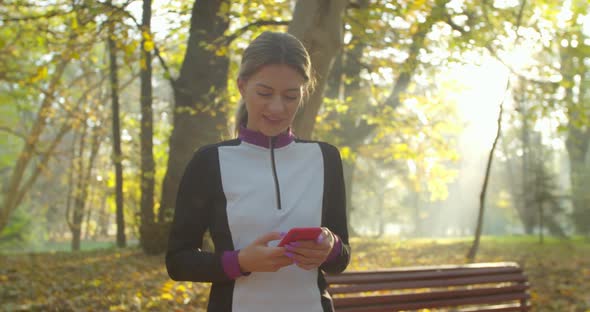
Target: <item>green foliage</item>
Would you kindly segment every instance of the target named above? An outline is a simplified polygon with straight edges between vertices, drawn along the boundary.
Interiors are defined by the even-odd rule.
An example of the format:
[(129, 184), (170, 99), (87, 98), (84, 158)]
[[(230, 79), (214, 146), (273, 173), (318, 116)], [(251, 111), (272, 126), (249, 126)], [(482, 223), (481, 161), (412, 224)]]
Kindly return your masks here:
[[(325, 92), (326, 98), (318, 117), (315, 137), (338, 145), (346, 164), (357, 166), (354, 191), (358, 205), (368, 202), (366, 221), (394, 218), (408, 222), (416, 212), (410, 203), (415, 193), (423, 202), (441, 202), (447, 197), (462, 157), (457, 151), (456, 140), (462, 128), (452, 96), (460, 91), (457, 85), (440, 83), (440, 74), (459, 64), (480, 62), (484, 56), (499, 59), (511, 68), (514, 82), (511, 92), (517, 98), (508, 104), (509, 115), (520, 116), (516, 109), (527, 109), (526, 119), (530, 126), (552, 120), (552, 139), (582, 143), (590, 128), (588, 19), (589, 3), (583, 0), (561, 1), (467, 1), (423, 0), (419, 1), (367, 1), (353, 1), (345, 16), (342, 75)], [(0, 156), (0, 176), (5, 187), (44, 97), (55, 96), (45, 117), (47, 125), (35, 146), (35, 154), (23, 176), (31, 176), (40, 157), (62, 126), (71, 127), (33, 191), (47, 196), (27, 196), (11, 227), (36, 214), (42, 214), (46, 202), (57, 203), (55, 215), (63, 215), (70, 169), (72, 141), (86, 123), (90, 129), (100, 127), (102, 144), (92, 177), (91, 199), (87, 209), (92, 212), (90, 233), (100, 230), (98, 211), (104, 200), (110, 216), (114, 213), (109, 103), (108, 64), (105, 53), (106, 29), (113, 22), (116, 46), (119, 50), (124, 165), (126, 213), (133, 217), (139, 211), (139, 90), (137, 74), (142, 65), (139, 53), (141, 38), (148, 38), (146, 49), (154, 53), (154, 109), (155, 203), (159, 203), (160, 189), (168, 158), (168, 141), (172, 125), (171, 80), (178, 77), (186, 49), (193, 2), (177, 0), (153, 3), (154, 19), (167, 26), (154, 25), (150, 34), (138, 28), (139, 11), (123, 1), (113, 1), (113, 7), (102, 1), (8, 1), (0, 3), (0, 145), (4, 152)], [(233, 115), (240, 96), (235, 83), (241, 54), (249, 41), (266, 29), (285, 31), (292, 14), (292, 1), (230, 1), (220, 12), (231, 21), (225, 39), (209, 47), (230, 59), (227, 90), (209, 90), (222, 98), (223, 107), (208, 113)], [(506, 183), (494, 188), (489, 201), (508, 207), (497, 220), (507, 220), (518, 204)], [(518, 161), (519, 118), (512, 118), (507, 127), (506, 160)], [(61, 216), (54, 220), (63, 227), (47, 227), (47, 231), (62, 231), (65, 227)], [(377, 193), (387, 197), (382, 203), (372, 201)], [(57, 181), (59, 185), (54, 193), (45, 190)], [(57, 75), (62, 64), (67, 64), (62, 76)], [(400, 86), (400, 94), (394, 94), (394, 86)], [(129, 221), (133, 228), (137, 218), (131, 217)], [(381, 203), (387, 208), (383, 213), (378, 207)], [(580, 144), (575, 150), (584, 153)]]
[(24, 209), (18, 209), (16, 211), (11, 219), (11, 221), (5, 229), (0, 234), (0, 249), (11, 249), (19, 247), (28, 244), (30, 239), (32, 218)]

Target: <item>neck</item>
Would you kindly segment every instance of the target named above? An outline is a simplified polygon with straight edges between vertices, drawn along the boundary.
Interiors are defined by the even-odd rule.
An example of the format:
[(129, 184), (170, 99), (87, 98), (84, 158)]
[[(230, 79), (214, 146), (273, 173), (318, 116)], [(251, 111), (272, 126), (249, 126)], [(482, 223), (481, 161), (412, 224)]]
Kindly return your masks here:
[(290, 128), (274, 137), (267, 136), (262, 133), (258, 131), (249, 129), (242, 125), (239, 130), (239, 139), (248, 143), (266, 148), (270, 148), (271, 139), (274, 138), (274, 147), (279, 148), (287, 145), (291, 143), (295, 138), (295, 137), (291, 131)]

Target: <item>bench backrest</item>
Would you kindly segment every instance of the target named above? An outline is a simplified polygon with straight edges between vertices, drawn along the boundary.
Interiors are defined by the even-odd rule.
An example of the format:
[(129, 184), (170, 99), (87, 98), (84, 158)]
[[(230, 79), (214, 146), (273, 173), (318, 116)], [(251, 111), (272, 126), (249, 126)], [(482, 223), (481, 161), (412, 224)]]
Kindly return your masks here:
[(510, 262), (484, 263), (462, 265), (452, 265), (425, 267), (414, 267), (362, 272), (346, 272), (339, 274), (326, 276), (329, 287), (328, 291), (332, 294), (336, 311), (390, 311), (460, 307), (464, 309), (476, 311), (529, 311), (528, 281), (521, 268), (516, 263)]

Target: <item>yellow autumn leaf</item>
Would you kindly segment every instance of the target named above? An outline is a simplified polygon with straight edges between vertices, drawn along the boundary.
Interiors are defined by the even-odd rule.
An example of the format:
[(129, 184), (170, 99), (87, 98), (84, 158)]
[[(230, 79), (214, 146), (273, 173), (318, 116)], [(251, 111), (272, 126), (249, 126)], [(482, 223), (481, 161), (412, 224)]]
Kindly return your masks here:
[(176, 292), (179, 293), (187, 292), (185, 291), (187, 290), (186, 287), (184, 285), (180, 285), (176, 288)]
[(39, 67), (35, 76), (31, 77), (30, 82), (33, 83), (34, 83), (43, 79), (47, 77), (48, 73), (48, 69), (47, 66), (43, 66)]
[(159, 297), (163, 300), (167, 300), (170, 301), (174, 299), (172, 295), (168, 293), (164, 293)]
[(154, 48), (154, 42), (150, 40), (144, 43), (144, 50), (147, 52), (151, 52)]
[(72, 20), (71, 28), (74, 30), (77, 30), (79, 27), (79, 25), (76, 17), (73, 17)]
[(340, 151), (342, 159), (349, 159), (351, 156), (351, 152), (350, 147), (346, 146), (345, 146), (341, 148)]
[(225, 47), (221, 47), (215, 51), (216, 56), (223, 56), (227, 54), (227, 48)]

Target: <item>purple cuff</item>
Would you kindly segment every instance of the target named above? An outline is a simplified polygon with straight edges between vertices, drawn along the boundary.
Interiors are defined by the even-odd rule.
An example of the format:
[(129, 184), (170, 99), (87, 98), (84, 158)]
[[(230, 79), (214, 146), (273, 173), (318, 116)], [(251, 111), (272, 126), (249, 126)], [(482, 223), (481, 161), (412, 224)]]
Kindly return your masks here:
[(333, 234), (334, 238), (335, 241), (331, 251), (324, 263), (330, 262), (333, 261), (338, 258), (338, 257), (341, 253), (342, 249), (342, 243), (339, 237), (335, 234)]
[(222, 263), (223, 269), (226, 275), (231, 279), (236, 279), (242, 276), (249, 275), (249, 273), (245, 274), (241, 272), (239, 264), (238, 256), (239, 250), (233, 251), (225, 251), (222, 256)]

